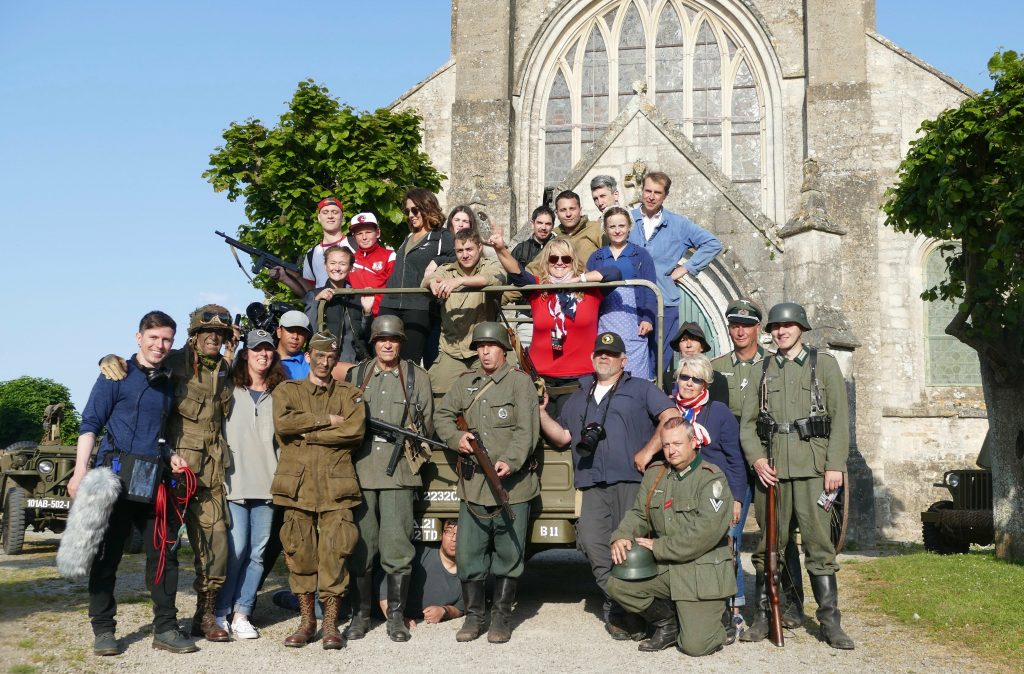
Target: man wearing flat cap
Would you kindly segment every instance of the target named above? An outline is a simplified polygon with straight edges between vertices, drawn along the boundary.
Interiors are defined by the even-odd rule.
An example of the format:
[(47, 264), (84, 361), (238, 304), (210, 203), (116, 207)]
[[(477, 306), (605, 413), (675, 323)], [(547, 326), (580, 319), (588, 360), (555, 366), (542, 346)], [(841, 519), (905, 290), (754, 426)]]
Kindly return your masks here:
[(627, 358), (625, 344), (618, 334), (607, 332), (598, 336), (592, 356), (594, 374), (580, 378), (580, 388), (568, 398), (556, 420), (547, 413), (546, 404), (541, 407), (541, 428), (545, 437), (556, 447), (571, 447), (574, 461), (574, 486), (582, 492), (581, 514), (577, 524), (578, 541), (589, 561), (596, 581), (605, 596), (604, 615), (606, 630), (614, 640), (627, 640), (643, 633), (644, 625), (635, 615), (629, 616), (606, 592), (612, 564), (609, 542), (611, 534), (633, 504), (646, 466), (661, 447), (658, 430), (663, 423), (679, 414), (674, 404), (651, 381), (632, 377), (625, 370)]
[(329, 333), (316, 333), (310, 341), (310, 374), (305, 380), (286, 380), (275, 389), (273, 399), (275, 427), (281, 449), (279, 462), (271, 487), (274, 504), (284, 508), (284, 522), (280, 533), (291, 589), (298, 599), (301, 619), (298, 629), (284, 641), (286, 646), (302, 647), (316, 634), (314, 593), (318, 590), (324, 605), (322, 643), (324, 649), (341, 649), (345, 643), (337, 627), (341, 599), (349, 585), (346, 560), (355, 547), (358, 535), (351, 510), (361, 502), (361, 493), (351, 455), (361, 444), (365, 429), (365, 409), (359, 389), (351, 384), (336, 381), (330, 376), (337, 359), (337, 338)]

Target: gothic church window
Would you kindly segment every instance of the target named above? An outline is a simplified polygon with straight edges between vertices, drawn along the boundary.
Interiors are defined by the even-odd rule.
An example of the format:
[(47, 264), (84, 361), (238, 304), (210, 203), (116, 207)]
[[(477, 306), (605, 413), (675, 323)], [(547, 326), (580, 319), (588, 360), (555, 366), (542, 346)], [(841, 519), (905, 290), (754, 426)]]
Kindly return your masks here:
[[(955, 315), (957, 310), (955, 303), (938, 300), (933, 302), (924, 302), (926, 352), (926, 382), (928, 386), (981, 386), (979, 361), (975, 351), (955, 338), (945, 333), (945, 329)], [(927, 254), (925, 261), (925, 275), (924, 284), (926, 288), (934, 287), (946, 277), (946, 262), (937, 246)]]
[(741, 34), (713, 9), (697, 0), (606, 0), (592, 6), (590, 13), (579, 16), (568, 28), (557, 49), (554, 69), (545, 81), (547, 98), (540, 145), (545, 186), (553, 186), (560, 182), (633, 99), (636, 82), (646, 85), (646, 97), (693, 142), (698, 151), (719, 168), (754, 205), (764, 208), (766, 118), (762, 77)]

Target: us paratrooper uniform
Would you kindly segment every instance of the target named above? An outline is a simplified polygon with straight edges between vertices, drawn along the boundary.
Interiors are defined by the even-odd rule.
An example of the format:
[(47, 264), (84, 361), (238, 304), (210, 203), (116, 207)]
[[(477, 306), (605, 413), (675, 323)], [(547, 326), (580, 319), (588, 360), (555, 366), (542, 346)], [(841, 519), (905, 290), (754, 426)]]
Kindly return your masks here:
[[(369, 628), (373, 590), (373, 560), (379, 551), (381, 566), (387, 577), (388, 635), (395, 641), (409, 641), (411, 634), (403, 622), (404, 608), (407, 600), (415, 548), (411, 540), (414, 527), (413, 507), (417, 488), (422, 487), (422, 479), (404, 453), (400, 456), (393, 477), (385, 473), (396, 446), (395, 438), (380, 436), (368, 430), (353, 458), (364, 501), (353, 511), (360, 538), (350, 559), (354, 613), (352, 622), (344, 633), (350, 639), (363, 638)], [(428, 437), (432, 435), (434, 406), (429, 377), (425, 369), (408, 360), (399, 360), (398, 369), (383, 370), (374, 356), (349, 370), (349, 382), (362, 389), (369, 416), (396, 426), (411, 428)], [(373, 320), (370, 338), (371, 346), (378, 338), (387, 336), (405, 339), (403, 322), (397, 316), (385, 315)]]
[[(733, 497), (721, 469), (698, 456), (687, 466), (678, 472), (669, 465), (652, 467), (646, 471), (635, 502), (608, 542), (639, 537), (654, 538), (653, 554), (658, 564), (658, 575), (647, 580), (622, 580), (613, 574), (608, 583), (608, 593), (627, 610), (641, 615), (657, 629), (651, 640), (675, 633), (674, 621), (678, 618), (681, 631), (677, 643), (684, 653), (693, 656), (707, 655), (721, 648), (725, 640), (725, 630), (721, 621), (725, 600), (736, 592), (735, 576), (727, 534), (732, 516)], [(660, 643), (644, 650), (658, 650), (668, 644)]]
[[(332, 381), (326, 388), (307, 380), (287, 380), (276, 387), (273, 395), (275, 427), (281, 449), (279, 462), (271, 488), (274, 504), (284, 508), (284, 522), (280, 534), (291, 590), (298, 598), (301, 617), (299, 629), (285, 640), (287, 646), (303, 646), (316, 632), (314, 594), (318, 589), (324, 605), (323, 648), (339, 648), (344, 644), (336, 627), (340, 602), (348, 587), (347, 559), (353, 552), (358, 536), (352, 510), (362, 501), (352, 455), (362, 442), (365, 428), (365, 409), (359, 389), (347, 383)], [(316, 334), (310, 342), (311, 350), (336, 352), (337, 342), (333, 336)], [(329, 415), (338, 415), (345, 419), (340, 425), (331, 425)]]

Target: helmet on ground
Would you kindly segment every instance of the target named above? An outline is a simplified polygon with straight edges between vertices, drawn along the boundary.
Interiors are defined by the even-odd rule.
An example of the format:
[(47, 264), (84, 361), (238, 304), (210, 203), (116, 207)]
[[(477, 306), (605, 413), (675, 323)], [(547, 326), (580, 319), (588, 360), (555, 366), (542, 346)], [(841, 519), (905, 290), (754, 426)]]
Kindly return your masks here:
[(190, 316), (188, 331), (188, 335), (192, 336), (203, 330), (221, 330), (230, 335), (232, 331), (231, 313), (225, 307), (215, 304), (206, 304), (194, 310)]
[(611, 571), (612, 576), (621, 580), (631, 581), (651, 579), (658, 574), (658, 566), (652, 551), (634, 542), (632, 546), (626, 553), (626, 558), (622, 563), (614, 565)]
[(404, 330), (404, 323), (398, 316), (390, 315), (382, 315), (375, 318), (371, 326), (370, 339), (371, 344), (377, 339), (381, 337), (396, 337), (404, 341), (406, 337)]
[(781, 323), (790, 322), (798, 324), (805, 330), (812, 330), (805, 310), (800, 304), (789, 302), (783, 302), (773, 306), (770, 310), (764, 324), (764, 332), (770, 332), (772, 323)]
[(472, 335), (471, 349), (476, 349), (479, 342), (487, 342), (496, 343), (508, 351), (512, 348), (509, 342), (507, 330), (500, 324), (496, 322), (482, 322), (474, 328)]

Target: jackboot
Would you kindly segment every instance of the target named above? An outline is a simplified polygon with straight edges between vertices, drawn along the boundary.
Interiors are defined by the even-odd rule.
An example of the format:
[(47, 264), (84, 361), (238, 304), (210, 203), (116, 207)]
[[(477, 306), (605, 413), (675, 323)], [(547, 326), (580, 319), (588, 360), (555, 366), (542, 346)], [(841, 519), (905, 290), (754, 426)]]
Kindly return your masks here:
[(351, 641), (364, 638), (370, 627), (372, 592), (372, 579), (370, 575), (354, 576), (350, 588), (350, 595), (352, 600), (353, 614), (350, 624), (344, 631), (344, 636)]
[(205, 591), (197, 594), (197, 608), (192, 620), (191, 632), (192, 636), (203, 636), (207, 641), (216, 642), (227, 642), (231, 640), (228, 631), (217, 625), (216, 619), (214, 615), (214, 607), (216, 591)]
[(302, 647), (314, 637), (316, 632), (315, 603), (315, 593), (295, 594), (299, 604), (300, 623), (296, 631), (285, 639), (284, 644), (290, 647)]
[(468, 642), (476, 639), (482, 635), (487, 629), (485, 613), (486, 606), (485, 587), (485, 580), (462, 581), (463, 598), (466, 609), (465, 619), (463, 625), (456, 635), (457, 642)]
[(791, 574), (788, 565), (781, 574), (781, 596), (784, 604), (781, 617), (783, 626), (790, 629), (794, 629), (802, 626), (805, 618), (803, 606), (804, 598), (802, 583), (802, 577), (799, 564), (796, 565), (796, 577)]
[(517, 588), (517, 579), (506, 577), (497, 577), (495, 584), (491, 617), (491, 624), (488, 634), (488, 643), (507, 643), (511, 637), (511, 615)]
[(669, 600), (657, 598), (653, 601), (651, 605), (639, 614), (656, 630), (650, 638), (641, 642), (638, 647), (638, 651), (649, 652), (654, 652), (662, 650), (676, 644), (679, 634), (679, 630), (675, 608)]
[(766, 578), (763, 571), (756, 571), (755, 586), (752, 604), (755, 611), (753, 620), (750, 624), (739, 636), (739, 640), (743, 642), (759, 642), (767, 638), (770, 630), (770, 622), (768, 600), (765, 591)]
[(387, 603), (386, 620), (387, 634), (393, 642), (406, 642), (410, 640), (412, 635), (404, 621), (404, 610), (408, 595), (410, 576), (405, 574), (387, 574)]
[(322, 648), (326, 650), (335, 650), (343, 648), (345, 644), (344, 639), (338, 629), (337, 624), (339, 615), (341, 598), (337, 596), (332, 596), (323, 598)]
[(843, 630), (840, 623), (841, 615), (838, 606), (838, 593), (835, 575), (810, 576), (812, 589), (815, 599), (819, 606), (816, 615), (821, 627), (821, 637), (833, 648), (845, 650), (853, 650), (855, 646), (853, 641)]

